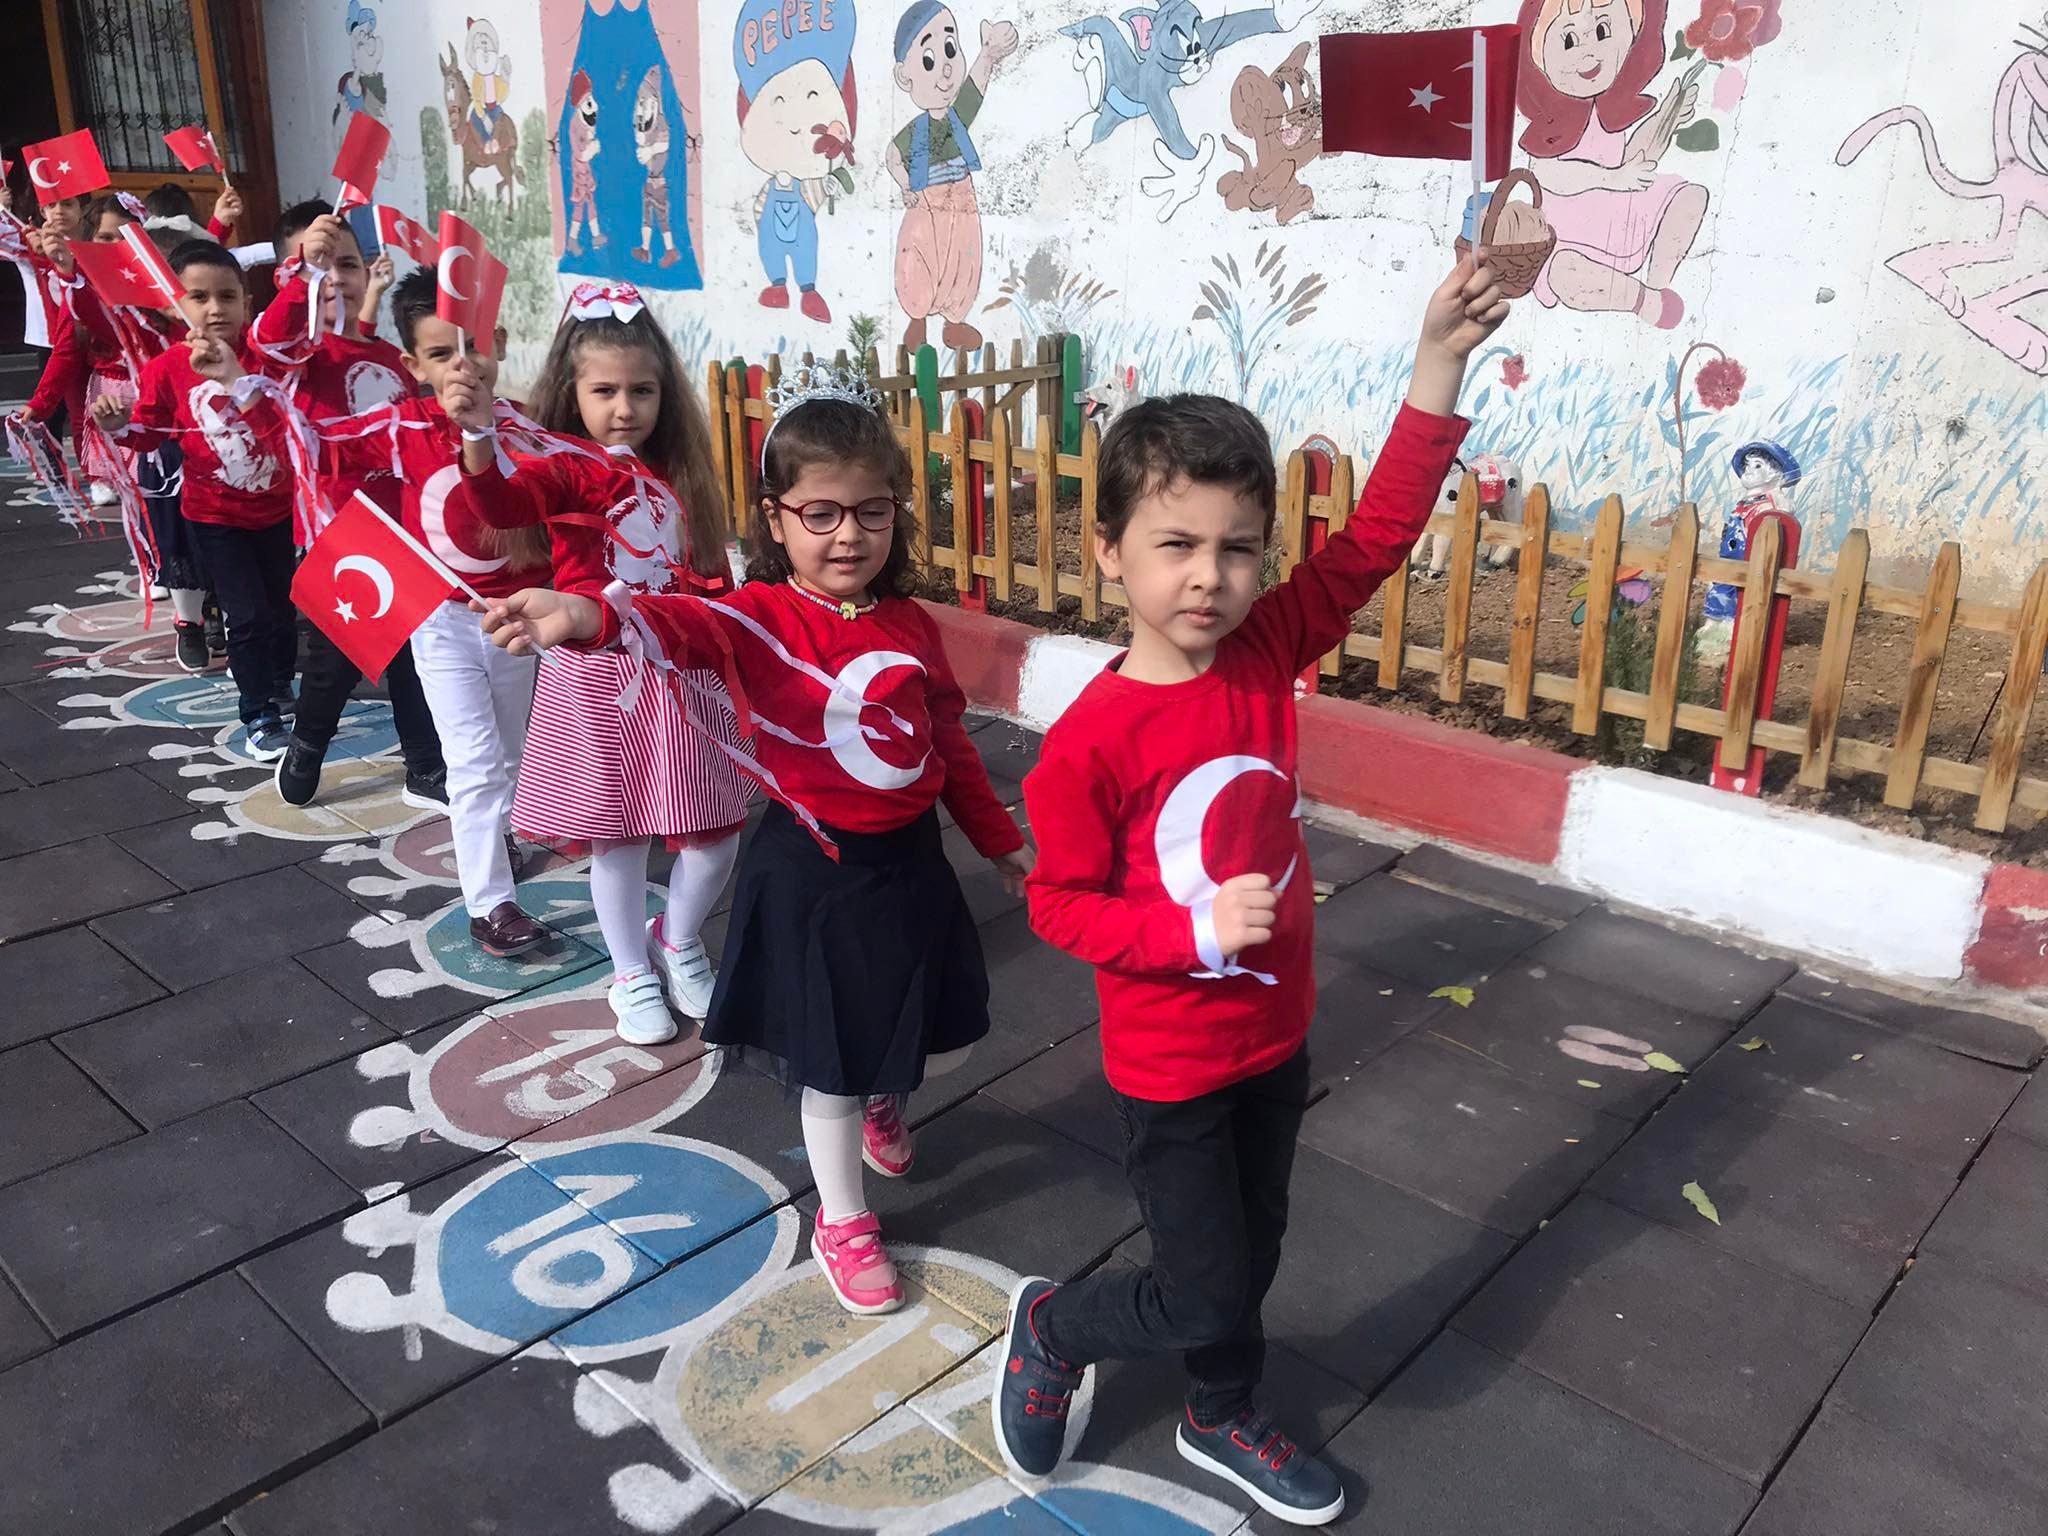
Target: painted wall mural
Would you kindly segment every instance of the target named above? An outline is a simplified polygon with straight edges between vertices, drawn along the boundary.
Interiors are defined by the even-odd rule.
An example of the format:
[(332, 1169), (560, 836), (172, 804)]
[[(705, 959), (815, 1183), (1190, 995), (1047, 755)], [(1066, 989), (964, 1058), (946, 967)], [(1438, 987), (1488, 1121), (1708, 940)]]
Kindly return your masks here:
[[(577, 276), (627, 277), (642, 286), (688, 358), (846, 347), (854, 317), (880, 317), (882, 342), (933, 345), (946, 368), (975, 347), (1078, 334), (1092, 383), (1221, 391), (1258, 411), (1282, 451), (1319, 432), (1357, 455), (1373, 452), (1400, 404), (1416, 308), (1449, 259), (1468, 190), (1462, 166), (1323, 153), (1320, 32), (1520, 22), (1525, 30), (1514, 163), (1534, 176), (1557, 245), (1500, 351), (1473, 369), (1463, 402), (1477, 442), (1551, 488), (1554, 518), (1570, 529), (1618, 490), (1645, 531), (1697, 488), (1720, 484), (1737, 445), (1773, 441), (1801, 464), (1802, 564), (1826, 566), (1849, 527), (1869, 528), (1877, 580), (1912, 579), (1944, 538), (1963, 539), (1967, 593), (2009, 597), (2048, 545), (2048, 263), (2048, 21), (2038, 0), (1968, 0), (1968, 18), (1915, 0), (1166, 0), (900, 0), (860, 17), (855, 0), (496, 0), (481, 17), (460, 0), (266, 0), (279, 150), (289, 196), (318, 194), (339, 133), (337, 80), (401, 124), (384, 172), (388, 199), (425, 218), (460, 202), (509, 266), (510, 381), (529, 378)], [(1711, 389), (1679, 361), (1709, 338), (1745, 370), (1739, 390)], [(507, 129), (518, 147), (503, 165), (470, 164), (465, 141), (502, 152)], [(471, 102), (450, 125), (450, 59)]]

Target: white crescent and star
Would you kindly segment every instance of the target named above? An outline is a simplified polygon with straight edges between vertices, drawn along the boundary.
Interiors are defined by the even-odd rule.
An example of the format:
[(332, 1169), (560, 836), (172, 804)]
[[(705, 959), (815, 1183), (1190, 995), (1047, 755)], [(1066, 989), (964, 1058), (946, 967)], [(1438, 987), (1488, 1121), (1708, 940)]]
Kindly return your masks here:
[(471, 302), (475, 296), (473, 291), (465, 293), (452, 280), (457, 258), (468, 259), (474, 265), (473, 254), (465, 246), (453, 245), (441, 253), (437, 267), (437, 277), (440, 286), (460, 302)]
[(860, 722), (861, 709), (875, 678), (881, 673), (902, 666), (925, 670), (918, 658), (898, 651), (881, 650), (866, 652), (850, 660), (838, 675), (839, 686), (828, 690), (824, 710), (825, 735), (835, 759), (852, 778), (871, 788), (886, 791), (910, 786), (922, 776), (930, 748), (921, 753), (916, 764), (907, 768), (894, 767), (878, 756), (870, 745)]
[[(342, 574), (353, 572), (364, 574), (374, 585), (378, 598), (378, 608), (369, 617), (374, 620), (389, 612), (395, 593), (395, 587), (391, 574), (381, 562), (365, 555), (347, 555), (336, 561), (332, 574), (337, 581)], [(344, 622), (352, 622), (355, 618), (352, 604), (342, 601), (337, 603), (337, 612)]]
[(508, 564), (509, 556), (486, 560), (477, 558), (456, 546), (447, 531), (446, 498), (461, 476), (460, 463), (445, 466), (434, 473), (422, 487), (419, 506), (422, 529), (428, 547), (444, 563), (459, 574), (477, 576), (496, 572)]
[[(1216, 800), (1228, 786), (1248, 773), (1264, 773), (1285, 780), (1286, 776), (1270, 761), (1251, 755), (1229, 755), (1212, 759), (1196, 767), (1173, 788), (1160, 808), (1155, 827), (1155, 850), (1163, 888), (1177, 904), (1190, 908), (1214, 899), (1221, 888), (1202, 859), (1203, 828)], [(1298, 863), (1298, 854), (1275, 883), (1276, 892), (1285, 892)], [(1294, 815), (1300, 814), (1298, 801)]]
[(29, 160), (28, 173), (33, 184), (40, 189), (48, 190), (59, 184), (55, 179), (46, 180), (37, 168), (48, 164), (47, 157), (36, 157)]

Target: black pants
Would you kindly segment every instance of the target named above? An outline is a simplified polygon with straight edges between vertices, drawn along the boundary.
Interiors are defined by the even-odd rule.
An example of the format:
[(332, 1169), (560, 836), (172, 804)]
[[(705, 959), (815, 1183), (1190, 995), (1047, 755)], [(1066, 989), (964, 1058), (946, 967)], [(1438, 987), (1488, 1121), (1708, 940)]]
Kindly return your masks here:
[(1278, 1269), (1288, 1207), (1288, 1186), (1310, 1081), (1306, 1050), (1267, 1072), (1185, 1102), (1153, 1102), (1115, 1095), (1126, 1139), (1125, 1165), (1151, 1242), (1151, 1261), (1143, 1270), (1114, 1265), (1053, 1292), (1038, 1311), (1038, 1329), (1046, 1348), (1076, 1365), (1174, 1350), (1185, 1352), (1188, 1412), (1203, 1428), (1231, 1420), (1248, 1404), (1262, 1376), (1265, 1344), (1259, 1309)]
[[(293, 734), (306, 745), (324, 750), (331, 742), (342, 714), (362, 673), (317, 626), (308, 631)], [(402, 754), (410, 774), (434, 774), (444, 767), (439, 739), (408, 646), (401, 646), (386, 669), (385, 680)]]
[(175, 443), (168, 443), (154, 451), (136, 456), (135, 467), (138, 487), (144, 500), (159, 562), (159, 579), (167, 589), (204, 589), (206, 582), (195, 554), (188, 528), (181, 514), (182, 449)]
[(246, 725), (272, 709), (272, 700), (289, 691), (297, 663), (297, 614), (289, 596), (295, 558), (290, 518), (263, 529), (247, 529), (187, 520), (187, 530), (227, 627), (229, 670), (238, 690), (240, 719)]

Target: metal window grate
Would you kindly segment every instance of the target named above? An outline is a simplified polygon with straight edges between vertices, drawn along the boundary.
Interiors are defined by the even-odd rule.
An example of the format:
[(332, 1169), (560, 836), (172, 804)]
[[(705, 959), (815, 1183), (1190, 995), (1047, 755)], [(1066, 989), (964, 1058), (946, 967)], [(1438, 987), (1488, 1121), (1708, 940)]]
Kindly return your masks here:
[(189, 0), (74, 0), (66, 9), (66, 45), (78, 121), (91, 127), (110, 172), (176, 172), (181, 169), (162, 139), (166, 132), (207, 120)]

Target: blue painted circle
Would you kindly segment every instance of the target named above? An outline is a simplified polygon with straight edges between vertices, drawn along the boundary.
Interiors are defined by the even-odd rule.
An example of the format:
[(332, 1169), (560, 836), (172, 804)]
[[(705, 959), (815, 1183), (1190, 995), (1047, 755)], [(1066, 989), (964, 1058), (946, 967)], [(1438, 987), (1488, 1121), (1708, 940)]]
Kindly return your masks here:
[(225, 677), (181, 676), (151, 683), (127, 695), (122, 706), (126, 713), (142, 723), (172, 727), (211, 730), (238, 722), (237, 696), (233, 686)]
[[(344, 708), (326, 755), (326, 762), (363, 759), (392, 751), (397, 747), (397, 735), (389, 703), (382, 700), (362, 699), (350, 701)], [(247, 757), (247, 736), (237, 727), (219, 744), (237, 757)], [(235, 696), (231, 686), (227, 690), (228, 707), (225, 724), (236, 721)]]
[[(663, 1267), (647, 1250), (670, 1255), (709, 1243), (769, 1209), (768, 1193), (749, 1176), (696, 1149), (662, 1142), (624, 1139), (554, 1154), (500, 1177), (450, 1214), (440, 1232), (437, 1279), (450, 1317), (498, 1337), (523, 1340), (554, 1333), (561, 1343), (602, 1350), (656, 1345), (664, 1335), (733, 1293), (768, 1263), (775, 1236), (774, 1222), (756, 1222), (691, 1265), (700, 1280), (683, 1306), (668, 1288), (659, 1307), (603, 1303)], [(515, 1280), (523, 1261), (556, 1286), (580, 1291), (574, 1304), (532, 1294)], [(610, 1264), (614, 1280), (601, 1294), (593, 1292)], [(624, 1222), (635, 1231), (622, 1236), (613, 1224)]]

